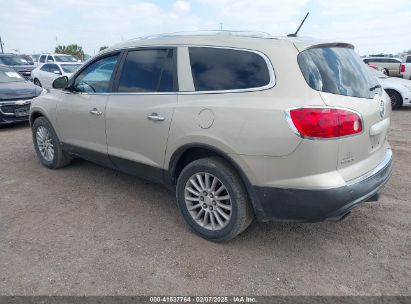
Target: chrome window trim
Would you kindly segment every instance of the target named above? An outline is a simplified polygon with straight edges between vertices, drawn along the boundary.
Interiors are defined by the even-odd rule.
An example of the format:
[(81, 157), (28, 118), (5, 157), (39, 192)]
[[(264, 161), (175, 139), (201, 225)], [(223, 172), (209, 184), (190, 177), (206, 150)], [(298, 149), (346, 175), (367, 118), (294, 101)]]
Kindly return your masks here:
[[(324, 106), (316, 105), (312, 106), (308, 105), (307, 106), (297, 107), (293, 107), (288, 109), (284, 111), (284, 115), (287, 122), (292, 131), (299, 137), (303, 139), (316, 140), (322, 141), (327, 140), (337, 140), (355, 136), (359, 135), (364, 133), (365, 129), (364, 127), (364, 123), (362, 115), (357, 111), (349, 108), (341, 107)], [(294, 124), (291, 118), (290, 111), (292, 110), (299, 109), (303, 109), (306, 108), (312, 108), (331, 109), (335, 109), (348, 111), (353, 113), (359, 116), (361, 121), (362, 131), (358, 133), (349, 135), (329, 138), (311, 137), (302, 135), (297, 129)]]
[[(270, 60), (267, 55), (266, 55), (260, 51), (250, 49), (230, 47), (218, 46), (187, 45), (188, 49), (197, 47), (200, 48), (209, 48), (224, 49), (242, 51), (254, 53), (258, 55), (263, 58), (266, 64), (269, 74), (270, 79), (267, 85), (259, 87), (248, 88), (242, 89), (218, 90), (202, 91), (180, 91), (180, 93), (184, 95), (199, 94), (211, 94), (228, 93), (249, 92), (266, 90), (274, 87), (276, 83), (276, 79), (273, 66)], [(192, 72), (190, 68), (190, 74)]]
[[(243, 51), (250, 52), (254, 53), (262, 57), (266, 63), (269, 73), (270, 80), (268, 84), (260, 87), (241, 89), (224, 90), (202, 91), (188, 91), (166, 92), (117, 92), (95, 93), (76, 92), (66, 91), (63, 90), (63, 93), (68, 94), (96, 95), (180, 95), (214, 94), (234, 93), (262, 91), (270, 89), (274, 87), (276, 83), (276, 78), (274, 69), (272, 64), (268, 56), (260, 51), (250, 49), (230, 47), (221, 46), (199, 45), (183, 45), (177, 44), (175, 45), (152, 45), (137, 47), (133, 46), (128, 47), (119, 49), (112, 52), (119, 52), (130, 49), (145, 48), (177, 48), (177, 54), (179, 47), (195, 47), (210, 48), (227, 49)], [(187, 72), (191, 74), (191, 68)], [(79, 73), (73, 76), (75, 79)], [(93, 62), (98, 61), (97, 57)], [(82, 70), (83, 70), (87, 67), (85, 66)], [(178, 60), (177, 63), (178, 66)]]

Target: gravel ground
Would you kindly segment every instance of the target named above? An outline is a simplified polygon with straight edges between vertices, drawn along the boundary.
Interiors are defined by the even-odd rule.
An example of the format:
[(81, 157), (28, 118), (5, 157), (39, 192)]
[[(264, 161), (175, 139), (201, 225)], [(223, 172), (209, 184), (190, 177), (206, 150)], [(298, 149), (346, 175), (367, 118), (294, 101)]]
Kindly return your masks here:
[(272, 223), (253, 223), (248, 230), (232, 241), (224, 244), (217, 244), (205, 241), (192, 233), (181, 217), (175, 203), (174, 195), (160, 186), (82, 161), (76, 161), (69, 167), (53, 171), (40, 166), (32, 146), (30, 129), (26, 124), (0, 128), (0, 295), (7, 295), (195, 295), (221, 295), (240, 294), (263, 295), (411, 295), (411, 245), (410, 239), (411, 191), (411, 108), (393, 112), (389, 139), (394, 151), (395, 163), (394, 173), (378, 203), (364, 203), (353, 211), (351, 215), (341, 222), (308, 224)]

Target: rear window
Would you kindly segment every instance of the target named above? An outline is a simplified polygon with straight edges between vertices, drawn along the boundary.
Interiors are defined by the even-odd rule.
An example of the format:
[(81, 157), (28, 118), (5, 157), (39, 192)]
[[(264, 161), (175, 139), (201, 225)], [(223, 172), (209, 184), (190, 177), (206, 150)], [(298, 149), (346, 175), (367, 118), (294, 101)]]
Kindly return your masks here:
[(406, 60), (406, 63), (411, 63), (411, 56), (408, 56)]
[(263, 57), (255, 52), (231, 49), (203, 47), (189, 47), (189, 53), (194, 86), (196, 91), (208, 91), (231, 90), (257, 88), (265, 86), (270, 83), (270, 74), (266, 62)]
[(368, 71), (367, 67), (357, 54), (351, 48), (331, 47), (329, 48), (316, 48), (305, 50), (298, 55), (298, 62), (303, 75), (308, 85), (312, 88), (319, 91), (340, 95), (364, 98), (373, 98), (375, 94), (382, 94), (382, 90), (375, 76)]

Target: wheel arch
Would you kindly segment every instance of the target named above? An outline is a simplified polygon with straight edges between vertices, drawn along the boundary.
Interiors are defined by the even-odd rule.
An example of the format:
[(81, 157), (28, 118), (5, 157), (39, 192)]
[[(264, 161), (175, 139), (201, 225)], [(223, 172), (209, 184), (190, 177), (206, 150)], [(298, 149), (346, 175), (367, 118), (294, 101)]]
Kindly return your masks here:
[(50, 121), (50, 120), (47, 116), (43, 111), (37, 108), (33, 110), (32, 110), (31, 114), (30, 112), (29, 121), (30, 125), (32, 125), (36, 119), (40, 117), (44, 117), (48, 120)]
[(225, 152), (220, 149), (210, 145), (201, 143), (190, 143), (178, 148), (171, 156), (168, 168), (168, 176), (165, 178), (167, 186), (174, 190), (179, 175), (185, 166), (189, 163), (198, 159), (213, 156), (219, 157), (226, 161), (238, 174), (245, 187), (255, 213), (258, 215), (259, 205), (251, 183), (242, 168)]

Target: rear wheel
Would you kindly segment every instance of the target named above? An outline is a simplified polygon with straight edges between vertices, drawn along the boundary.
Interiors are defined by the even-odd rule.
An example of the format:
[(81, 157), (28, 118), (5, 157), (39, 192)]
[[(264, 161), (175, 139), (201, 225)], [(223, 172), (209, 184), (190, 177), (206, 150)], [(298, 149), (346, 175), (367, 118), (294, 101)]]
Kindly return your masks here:
[(44, 117), (38, 117), (34, 122), (32, 126), (32, 132), (33, 142), (37, 156), (43, 165), (51, 169), (55, 169), (66, 166), (70, 163), (71, 159), (69, 155), (62, 150), (60, 142), (50, 122)]
[(40, 87), (42, 87), (41, 83), (36, 77), (34, 80), (34, 84)]
[(253, 212), (244, 186), (237, 174), (223, 159), (216, 157), (210, 157), (197, 160), (187, 165), (182, 171), (178, 179), (176, 193), (178, 205), (182, 213), (184, 218), (194, 231), (206, 239), (213, 241), (224, 241), (232, 239), (247, 228), (253, 219)]
[(398, 109), (402, 106), (403, 100), (401, 94), (400, 95), (397, 91), (391, 90), (386, 90), (386, 91), (389, 96), (391, 100), (392, 109), (394, 110)]

